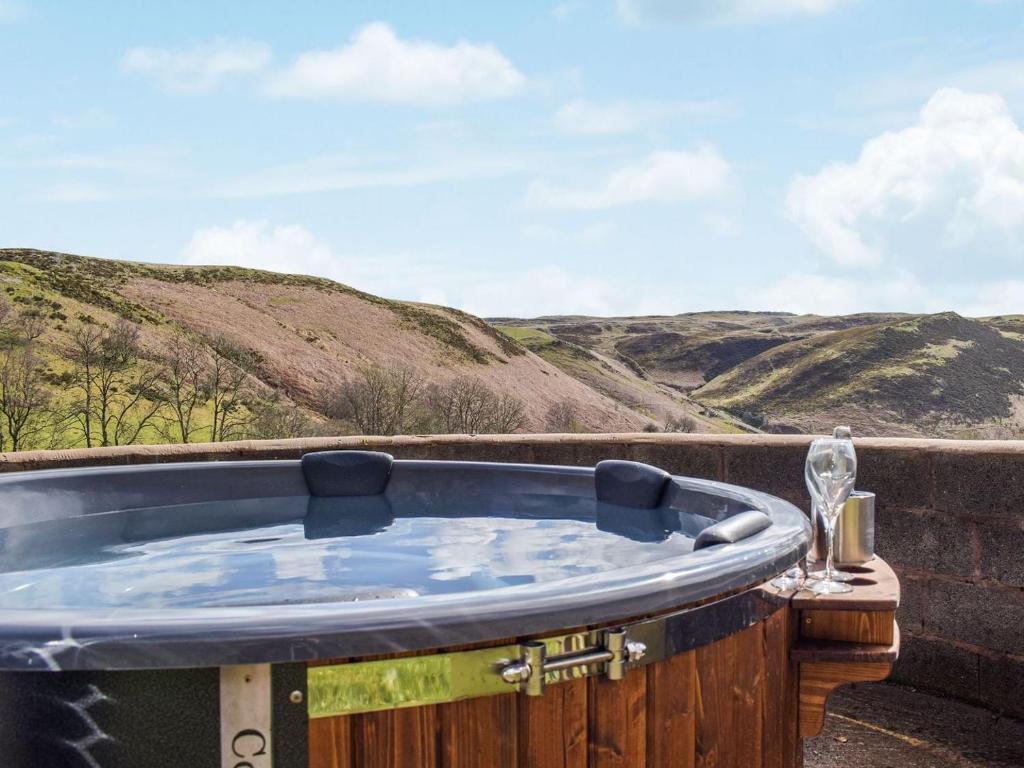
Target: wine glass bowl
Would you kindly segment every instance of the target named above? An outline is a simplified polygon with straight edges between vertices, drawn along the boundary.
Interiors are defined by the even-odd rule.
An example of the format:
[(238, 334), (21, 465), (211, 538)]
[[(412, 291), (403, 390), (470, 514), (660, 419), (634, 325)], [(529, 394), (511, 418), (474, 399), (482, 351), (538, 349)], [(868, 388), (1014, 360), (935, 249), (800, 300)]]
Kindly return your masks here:
[(857, 460), (852, 440), (844, 437), (827, 437), (814, 440), (810, 447), (805, 465), (805, 478), (812, 500), (812, 508), (816, 508), (823, 517), (827, 540), (825, 568), (818, 580), (810, 582), (805, 586), (812, 591), (823, 594), (832, 594), (853, 591), (850, 586), (837, 579), (834, 564), (834, 537), (836, 524), (846, 501), (853, 489), (856, 479)]

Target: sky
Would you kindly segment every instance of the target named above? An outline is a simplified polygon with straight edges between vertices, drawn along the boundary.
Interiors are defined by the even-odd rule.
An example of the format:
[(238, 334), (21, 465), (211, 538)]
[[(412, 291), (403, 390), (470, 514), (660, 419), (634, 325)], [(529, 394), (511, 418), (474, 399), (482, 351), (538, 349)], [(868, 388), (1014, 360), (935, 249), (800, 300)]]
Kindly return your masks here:
[(387, 297), (447, 304), (484, 316), (674, 314), (688, 311), (746, 309), (834, 314), (881, 310), (985, 315), (1024, 311), (1024, 0), (563, 0), (559, 2), (192, 2), (80, 3), (0, 0), (0, 247), (29, 247), (148, 262), (237, 265), (326, 276)]

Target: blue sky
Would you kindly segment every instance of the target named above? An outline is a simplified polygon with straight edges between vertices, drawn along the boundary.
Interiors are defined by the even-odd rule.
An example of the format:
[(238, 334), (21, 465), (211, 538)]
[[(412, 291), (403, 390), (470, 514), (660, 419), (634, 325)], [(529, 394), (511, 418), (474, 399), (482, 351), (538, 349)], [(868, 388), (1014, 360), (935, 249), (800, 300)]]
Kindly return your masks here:
[(325, 275), (386, 296), (451, 304), (482, 315), (633, 314), (740, 308), (832, 313), (873, 310), (958, 311), (969, 315), (1024, 311), (1024, 2), (970, 0), (567, 0), (563, 2), (88, 3), (0, 0), (0, 244), (155, 262), (226, 263)]

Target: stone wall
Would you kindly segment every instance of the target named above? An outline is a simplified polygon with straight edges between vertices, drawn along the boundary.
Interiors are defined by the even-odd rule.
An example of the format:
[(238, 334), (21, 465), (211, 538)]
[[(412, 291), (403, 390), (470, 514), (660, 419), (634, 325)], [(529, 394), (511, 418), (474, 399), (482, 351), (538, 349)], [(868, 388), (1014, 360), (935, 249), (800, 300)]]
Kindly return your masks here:
[[(902, 632), (902, 652), (893, 677), (900, 682), (980, 703), (1024, 718), (1024, 442), (861, 439), (856, 441), (860, 465), (858, 488), (877, 493), (877, 550), (900, 574), (903, 592), (898, 618)], [(0, 454), (0, 471), (105, 464), (296, 457), (312, 449), (355, 448), (387, 450), (399, 458), (473, 459), (512, 462), (591, 465), (604, 458), (624, 458), (656, 464), (674, 473), (721, 480), (767, 491), (807, 508), (802, 470), (809, 437), (797, 436), (639, 435), (424, 436), (385, 438), (336, 438), (177, 446), (138, 446), (104, 449)]]

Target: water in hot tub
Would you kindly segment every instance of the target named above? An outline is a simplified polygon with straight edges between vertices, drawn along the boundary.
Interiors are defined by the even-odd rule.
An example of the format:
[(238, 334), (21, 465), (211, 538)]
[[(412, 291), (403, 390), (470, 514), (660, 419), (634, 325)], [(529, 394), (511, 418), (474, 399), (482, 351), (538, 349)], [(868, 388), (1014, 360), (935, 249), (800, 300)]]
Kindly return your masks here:
[(526, 494), (495, 501), (478, 514), (430, 507), (392, 509), (383, 496), (366, 499), (310, 499), (303, 497), (237, 500), (107, 512), (0, 529), (0, 609), (147, 608), (216, 607), (352, 601), (483, 590), (556, 580), (681, 556), (692, 551), (693, 535), (710, 520), (678, 513), (598, 506), (590, 499)]

